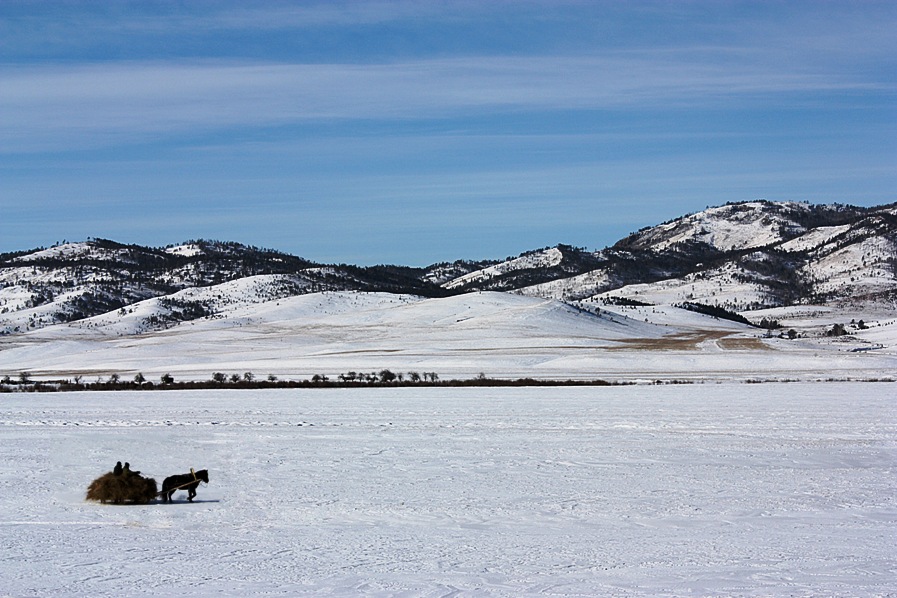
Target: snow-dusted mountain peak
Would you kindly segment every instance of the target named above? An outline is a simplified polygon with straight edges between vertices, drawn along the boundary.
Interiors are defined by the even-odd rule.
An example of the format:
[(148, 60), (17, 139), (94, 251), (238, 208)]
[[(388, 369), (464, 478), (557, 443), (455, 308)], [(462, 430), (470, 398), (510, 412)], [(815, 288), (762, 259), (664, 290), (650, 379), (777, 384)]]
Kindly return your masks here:
[(806, 229), (799, 221), (799, 216), (805, 214), (810, 209), (807, 205), (793, 202), (774, 203), (763, 201), (757, 201), (710, 208), (704, 211), (683, 217), (635, 234), (631, 247), (651, 248), (659, 252), (678, 244), (691, 243), (701, 243), (720, 251), (743, 250), (767, 246), (787, 240), (803, 233)]

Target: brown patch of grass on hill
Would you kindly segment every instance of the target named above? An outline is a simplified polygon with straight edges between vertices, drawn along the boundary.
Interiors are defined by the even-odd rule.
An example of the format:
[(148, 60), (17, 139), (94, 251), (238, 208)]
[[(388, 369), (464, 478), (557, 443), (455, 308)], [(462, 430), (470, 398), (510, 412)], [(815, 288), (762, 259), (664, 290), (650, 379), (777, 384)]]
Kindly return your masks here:
[(619, 346), (609, 347), (608, 350), (627, 351), (690, 351), (697, 350), (700, 344), (709, 340), (718, 340), (730, 334), (722, 331), (699, 331), (673, 334), (658, 338), (639, 338), (618, 340)]
[(725, 350), (764, 351), (774, 350), (770, 347), (759, 338), (751, 337), (733, 337), (731, 338), (725, 338), (718, 340), (718, 345)]

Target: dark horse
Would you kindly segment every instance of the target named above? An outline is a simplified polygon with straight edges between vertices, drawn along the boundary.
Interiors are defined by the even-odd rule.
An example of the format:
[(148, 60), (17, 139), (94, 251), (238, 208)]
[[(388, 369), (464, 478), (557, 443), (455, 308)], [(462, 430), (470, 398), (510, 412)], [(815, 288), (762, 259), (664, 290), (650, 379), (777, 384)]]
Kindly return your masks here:
[(161, 494), (162, 502), (171, 502), (171, 498), (175, 491), (180, 490), (188, 490), (188, 501), (192, 502), (193, 498), (197, 495), (196, 490), (200, 482), (209, 482), (207, 469), (168, 477), (163, 481)]

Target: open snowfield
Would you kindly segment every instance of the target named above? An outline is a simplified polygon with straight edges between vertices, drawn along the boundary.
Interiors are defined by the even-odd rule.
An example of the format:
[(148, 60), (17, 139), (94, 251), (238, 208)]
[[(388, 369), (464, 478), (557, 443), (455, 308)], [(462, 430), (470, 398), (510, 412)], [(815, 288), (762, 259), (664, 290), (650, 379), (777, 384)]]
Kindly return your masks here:
[[(494, 389), (398, 389), (7, 394), (0, 397), (0, 596), (348, 596), (678, 596), (682, 595), (897, 596), (897, 424), (894, 383), (707, 384), (699, 385)], [(193, 467), (210, 469), (210, 481), (192, 505), (179, 493), (172, 505), (116, 506), (84, 502), (85, 487), (121, 459), (157, 480)]]
[[(25, 371), (34, 379), (71, 379), (80, 375), (86, 383), (115, 374), (129, 381), (139, 372), (152, 382), (169, 373), (176, 380), (209, 380), (214, 372), (241, 375), (247, 371), (259, 378), (308, 379), (317, 374), (334, 378), (346, 372), (435, 372), (443, 380), (474, 377), (481, 373), (493, 378), (600, 379), (615, 381), (689, 380), (867, 380), (893, 377), (897, 369), (897, 321), (892, 310), (883, 314), (851, 313), (849, 317), (821, 309), (806, 316), (786, 311), (762, 312), (801, 332), (799, 339), (768, 338), (765, 330), (666, 306), (635, 308), (601, 306), (599, 316), (554, 300), (488, 292), (436, 299), (380, 293), (327, 292), (231, 306), (220, 315), (179, 324), (168, 329), (144, 331), (144, 310), (156, 305), (139, 305), (130, 313), (113, 312), (81, 322), (50, 326), (23, 334), (0, 336), (0, 375), (16, 379)], [(823, 331), (837, 322), (847, 325), (851, 318), (865, 320), (869, 327), (835, 339), (824, 338)]]

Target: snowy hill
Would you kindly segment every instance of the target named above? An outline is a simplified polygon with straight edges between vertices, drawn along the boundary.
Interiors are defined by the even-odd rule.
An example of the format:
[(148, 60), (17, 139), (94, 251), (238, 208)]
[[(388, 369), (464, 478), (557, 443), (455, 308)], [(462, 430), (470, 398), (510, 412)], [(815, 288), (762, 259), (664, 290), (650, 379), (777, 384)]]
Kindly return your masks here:
[(818, 376), (841, 369), (874, 377), (897, 370), (893, 359), (897, 344), (897, 207), (862, 208), (758, 201), (713, 208), (634, 233), (611, 247), (595, 252), (564, 245), (532, 251), (504, 261), (442, 263), (429, 267), (321, 265), (282, 252), (211, 241), (192, 241), (160, 249), (95, 240), (0, 256), (0, 377), (26, 371), (46, 377), (101, 375), (114, 371), (177, 374), (194, 379), (227, 368), (303, 376), (325, 371), (329, 376), (347, 369), (403, 368), (466, 376), (482, 371), (501, 377), (649, 379), (700, 376), (710, 370), (717, 376), (748, 377), (755, 370), (773, 378), (789, 375)]
[[(0, 340), (0, 373), (13, 378), (26, 371), (33, 379), (100, 378), (119, 373), (127, 379), (139, 373), (152, 380), (168, 374), (179, 380), (208, 380), (216, 372), (308, 380), (315, 375), (335, 377), (352, 372), (436, 372), (443, 378), (471, 378), (483, 373), (492, 378), (597, 379), (629, 381), (731, 379), (879, 379), (897, 372), (897, 319), (875, 319), (867, 314), (864, 330), (852, 329), (849, 338), (828, 338), (820, 331), (837, 316), (830, 311), (808, 314), (774, 314), (802, 331), (798, 338), (789, 340), (743, 324), (669, 306), (572, 306), (559, 301), (489, 291), (435, 299), (388, 293), (326, 292), (256, 302), (249, 292), (245, 301), (234, 301), (222, 306), (218, 313), (164, 329), (145, 330), (146, 314), (159, 313), (155, 298), (144, 302), (125, 315), (109, 314), (83, 322), (50, 326)], [(820, 333), (807, 333), (815, 325)]]
[(58, 323), (84, 321), (119, 309), (134, 310), (139, 302), (154, 298), (161, 308), (152, 322), (153, 314), (143, 310), (146, 321), (142, 328), (163, 326), (216, 314), (217, 306), (229, 303), (226, 294), (235, 293), (234, 301), (240, 301), (246, 289), (240, 284), (198, 292), (186, 292), (190, 289), (211, 289), (218, 285), (259, 276), (275, 277), (263, 281), (247, 282), (256, 298), (274, 298), (324, 290), (358, 290), (419, 293), (426, 295), (446, 294), (437, 286), (420, 279), (420, 271), (408, 268), (383, 266), (370, 268), (319, 265), (288, 254), (231, 243), (197, 241), (161, 249), (127, 245), (105, 240), (92, 240), (80, 243), (68, 243), (52, 248), (0, 256), (0, 334), (17, 334)]
[(634, 233), (611, 247), (594, 253), (563, 246), (489, 266), (442, 284), (449, 289), (510, 291), (568, 301), (599, 300), (612, 296), (658, 304), (693, 301), (737, 311), (748, 311), (798, 304), (867, 305), (885, 310), (897, 306), (897, 221), (895, 205), (867, 208), (758, 201), (712, 208)]
[(446, 289), (457, 289), (474, 286), (509, 273), (550, 268), (557, 266), (562, 262), (564, 256), (559, 248), (551, 248), (522, 255), (517, 258), (461, 275), (443, 284)]
[(808, 228), (804, 225), (819, 208), (804, 204), (789, 202), (777, 203), (757, 201), (712, 208), (643, 230), (618, 243), (619, 248), (665, 250), (678, 244), (699, 243), (723, 252), (756, 248), (773, 245), (805, 233)]

